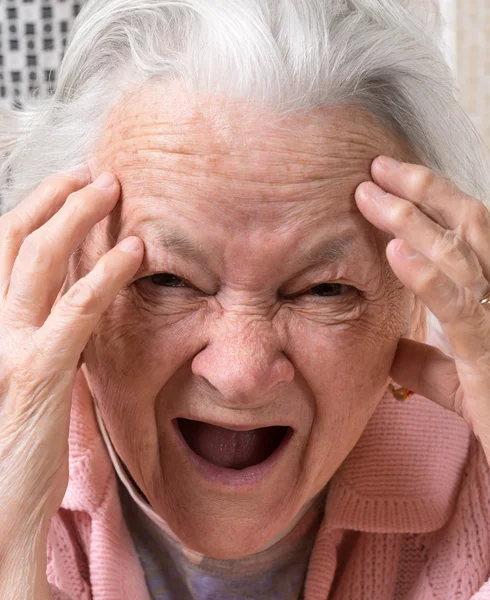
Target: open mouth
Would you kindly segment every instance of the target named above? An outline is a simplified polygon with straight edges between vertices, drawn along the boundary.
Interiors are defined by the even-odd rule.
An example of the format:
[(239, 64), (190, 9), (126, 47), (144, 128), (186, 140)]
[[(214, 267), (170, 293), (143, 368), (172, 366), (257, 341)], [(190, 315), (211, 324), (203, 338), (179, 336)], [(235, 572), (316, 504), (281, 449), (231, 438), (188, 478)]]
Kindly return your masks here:
[(237, 431), (194, 420), (182, 418), (177, 418), (177, 424), (184, 440), (194, 453), (215, 466), (231, 469), (240, 470), (262, 463), (276, 451), (291, 428), (287, 426), (276, 426), (266, 427), (244, 431)]

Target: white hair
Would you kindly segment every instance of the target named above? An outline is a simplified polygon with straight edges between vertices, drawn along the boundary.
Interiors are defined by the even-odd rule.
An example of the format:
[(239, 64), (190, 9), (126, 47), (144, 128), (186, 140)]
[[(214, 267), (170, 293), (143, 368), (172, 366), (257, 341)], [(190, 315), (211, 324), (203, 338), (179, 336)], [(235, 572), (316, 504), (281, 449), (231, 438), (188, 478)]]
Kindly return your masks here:
[(490, 173), (485, 145), (455, 97), (455, 81), (440, 49), (441, 18), (436, 5), (426, 0), (417, 4), (408, 0), (88, 0), (73, 26), (53, 96), (45, 99), (22, 98), (23, 111), (0, 109), (0, 214), (9, 211), (47, 175), (84, 165), (114, 104), (127, 92), (154, 79), (178, 80), (192, 91), (218, 92), (271, 104), (278, 111), (293, 112), (312, 108), (355, 103), (369, 110), (381, 124), (394, 129), (412, 147), (423, 163), (453, 181), (462, 189), (486, 204), (490, 187)]

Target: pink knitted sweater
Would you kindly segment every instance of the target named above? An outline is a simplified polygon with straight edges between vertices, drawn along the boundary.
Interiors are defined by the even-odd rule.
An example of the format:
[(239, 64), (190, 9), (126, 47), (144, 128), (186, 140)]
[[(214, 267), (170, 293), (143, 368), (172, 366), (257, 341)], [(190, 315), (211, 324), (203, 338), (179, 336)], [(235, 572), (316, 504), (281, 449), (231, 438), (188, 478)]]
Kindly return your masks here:
[[(314, 546), (306, 575), (305, 600), (490, 600), (490, 470), (480, 444), (458, 416), (417, 395), (402, 404), (387, 393), (379, 405), (359, 441), (331, 480), (325, 504), (325, 514)], [(121, 512), (115, 472), (98, 427), (88, 386), (80, 370), (74, 391), (70, 437), (70, 481), (62, 506), (52, 521), (48, 544), (48, 577), (55, 599), (86, 600), (150, 600), (143, 571)]]

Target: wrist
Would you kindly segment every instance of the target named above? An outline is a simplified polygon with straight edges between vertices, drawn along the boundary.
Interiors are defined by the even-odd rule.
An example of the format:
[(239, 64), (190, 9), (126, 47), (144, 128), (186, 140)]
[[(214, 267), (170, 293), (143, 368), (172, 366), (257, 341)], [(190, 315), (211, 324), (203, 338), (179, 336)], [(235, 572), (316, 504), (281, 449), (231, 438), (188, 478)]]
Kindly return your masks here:
[(10, 525), (7, 530), (1, 528), (0, 551), (0, 599), (5, 600), (25, 600), (34, 598), (42, 600), (52, 598), (46, 576), (47, 556), (47, 535), (48, 527), (46, 523), (31, 524), (27, 518), (15, 528)]

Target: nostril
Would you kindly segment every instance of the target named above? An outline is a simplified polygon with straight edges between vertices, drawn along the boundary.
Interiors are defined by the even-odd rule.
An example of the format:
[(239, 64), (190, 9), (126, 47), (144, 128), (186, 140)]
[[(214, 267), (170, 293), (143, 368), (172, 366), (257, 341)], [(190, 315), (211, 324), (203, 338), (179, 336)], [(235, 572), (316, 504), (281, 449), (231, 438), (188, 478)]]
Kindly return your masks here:
[(194, 375), (208, 382), (221, 396), (225, 400), (231, 403), (254, 404), (262, 401), (263, 397), (282, 384), (287, 384), (294, 380), (295, 374), (294, 366), (284, 352), (276, 350), (272, 353), (267, 353), (260, 345), (244, 347), (243, 341), (232, 344), (211, 344), (194, 357), (191, 368)]

